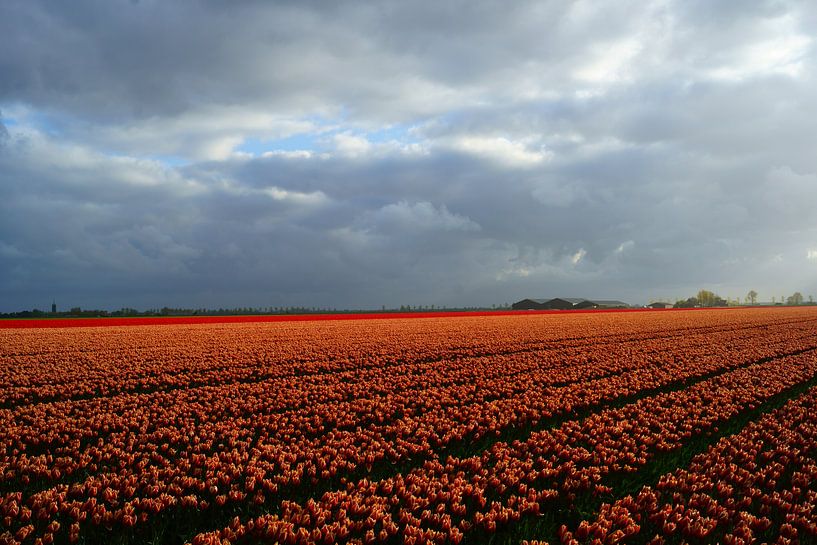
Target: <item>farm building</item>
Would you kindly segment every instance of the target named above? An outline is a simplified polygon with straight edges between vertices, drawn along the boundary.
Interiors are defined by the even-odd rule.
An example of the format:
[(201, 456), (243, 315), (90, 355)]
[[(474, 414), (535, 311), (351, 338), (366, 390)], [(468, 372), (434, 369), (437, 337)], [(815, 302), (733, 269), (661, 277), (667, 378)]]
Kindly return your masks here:
[(551, 299), (524, 299), (511, 305), (514, 310), (566, 310), (577, 309), (600, 308), (626, 308), (630, 306), (623, 302), (615, 300), (591, 300), (583, 298), (553, 298)]
[(600, 309), (605, 308), (609, 309), (626, 308), (630, 306), (621, 301), (615, 300), (585, 300), (576, 304), (575, 304), (573, 308), (578, 309)]
[(565, 310), (575, 308), (576, 304), (586, 300), (585, 299), (573, 298), (553, 298), (551, 299), (525, 299), (513, 304), (512, 307), (515, 310)]
[(554, 298), (545, 302), (543, 307), (544, 309), (565, 310), (576, 308), (576, 305), (582, 303), (586, 299), (578, 298)]
[(648, 308), (659, 309), (673, 308), (674, 305), (672, 303), (660, 302), (654, 302), (647, 305)]
[(543, 299), (524, 299), (517, 302), (512, 305), (512, 310), (540, 310), (544, 308), (541, 306), (549, 300)]

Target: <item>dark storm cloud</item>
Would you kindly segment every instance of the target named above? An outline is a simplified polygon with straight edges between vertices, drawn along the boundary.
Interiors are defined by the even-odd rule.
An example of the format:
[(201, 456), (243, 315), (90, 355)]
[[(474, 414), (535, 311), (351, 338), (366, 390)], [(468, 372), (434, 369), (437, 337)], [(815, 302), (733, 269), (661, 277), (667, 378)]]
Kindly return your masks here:
[(206, 105), (266, 105), (292, 112), (346, 113), (375, 124), (441, 113), (463, 105), (518, 101), (525, 94), (573, 86), (568, 74), (595, 43), (618, 39), (635, 28), (629, 8), (641, 4), (635, 1), (591, 7), (557, 2), (518, 4), (510, 8), (504, 2), (389, 3), (349, 3), (342, 7), (324, 3), (204, 2), (28, 2), (13, 0), (4, 5), (0, 63), (6, 76), (0, 84), (0, 97), (98, 120), (115, 120), (175, 115)]
[(206, 306), (289, 305), (356, 306), (503, 303), (527, 296), (582, 295), (643, 302), (652, 297), (681, 297), (704, 286), (734, 297), (754, 288), (765, 298), (791, 291), (817, 292), (817, 165), (814, 158), (815, 15), (804, 2), (531, 3), (359, 3), (336, 7), (320, 3), (204, 2), (9, 2), (0, 10), (0, 311), (47, 304), (53, 296), (89, 306)]

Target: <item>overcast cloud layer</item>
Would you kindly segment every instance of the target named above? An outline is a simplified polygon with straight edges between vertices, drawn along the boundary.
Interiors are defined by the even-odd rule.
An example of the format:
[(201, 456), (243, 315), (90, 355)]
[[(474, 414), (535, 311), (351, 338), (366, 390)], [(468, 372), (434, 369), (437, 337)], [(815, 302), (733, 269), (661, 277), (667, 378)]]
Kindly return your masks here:
[(579, 296), (622, 299), (631, 303), (693, 295), (701, 287), (735, 298), (754, 288), (765, 301), (795, 292), (817, 295), (817, 10), (808, 1), (412, 2), (256, 2), (62, 1), (6, 0), (0, 4), (0, 311), (47, 307), (54, 297), (61, 307), (250, 306), (392, 307), (402, 305), (492, 305), (528, 297)]

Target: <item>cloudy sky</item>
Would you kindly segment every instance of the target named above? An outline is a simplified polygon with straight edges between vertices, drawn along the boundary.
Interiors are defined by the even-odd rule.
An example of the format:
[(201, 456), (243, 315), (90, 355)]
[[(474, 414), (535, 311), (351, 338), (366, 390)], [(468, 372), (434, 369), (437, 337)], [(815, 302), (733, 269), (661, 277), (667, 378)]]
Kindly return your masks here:
[(765, 301), (797, 291), (817, 296), (817, 9), (810, 1), (725, 1), (371, 2), (151, 1), (74, 1), (4, 0), (0, 6), (0, 311), (48, 307), (54, 297), (61, 307), (252, 306), (392, 307), (402, 305), (488, 305), (556, 295), (623, 299), (632, 303), (691, 295), (703, 287), (734, 298), (754, 288)]

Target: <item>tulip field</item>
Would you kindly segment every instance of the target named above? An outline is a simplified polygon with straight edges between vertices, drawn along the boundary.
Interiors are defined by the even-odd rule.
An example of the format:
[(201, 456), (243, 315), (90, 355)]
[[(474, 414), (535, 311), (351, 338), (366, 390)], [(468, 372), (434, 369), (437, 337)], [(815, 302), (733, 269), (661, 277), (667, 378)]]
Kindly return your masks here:
[(532, 313), (278, 321), (241, 321), (105, 323), (0, 326), (0, 544), (102, 543), (111, 544), (375, 544), (505, 544), (723, 543), (728, 545), (817, 543), (817, 307), (793, 307), (640, 312)]

